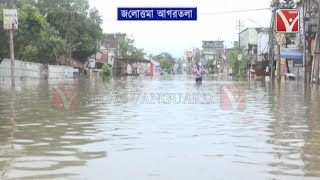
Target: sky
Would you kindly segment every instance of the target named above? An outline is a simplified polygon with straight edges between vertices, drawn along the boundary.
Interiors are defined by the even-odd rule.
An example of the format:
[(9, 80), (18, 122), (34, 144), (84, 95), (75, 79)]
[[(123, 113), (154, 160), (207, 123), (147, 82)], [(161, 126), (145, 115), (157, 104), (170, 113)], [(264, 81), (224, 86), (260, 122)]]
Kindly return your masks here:
[[(117, 0), (113, 1), (99, 0), (89, 0), (90, 6), (98, 9), (103, 21), (102, 28), (105, 33), (123, 32), (135, 39), (136, 46), (143, 49), (148, 54), (159, 54), (162, 52), (167, 52), (178, 58), (184, 56), (184, 52), (193, 48), (197, 48), (201, 49), (202, 41), (207, 40), (223, 40), (226, 47), (232, 47), (233, 42), (238, 40), (237, 20), (240, 19), (243, 25), (242, 29), (249, 27), (270, 27), (271, 11), (265, 10), (245, 12), (239, 12), (227, 13), (231, 11), (235, 11), (253, 9), (270, 8), (270, 0)], [(117, 7), (197, 7), (197, 21), (117, 21)]]

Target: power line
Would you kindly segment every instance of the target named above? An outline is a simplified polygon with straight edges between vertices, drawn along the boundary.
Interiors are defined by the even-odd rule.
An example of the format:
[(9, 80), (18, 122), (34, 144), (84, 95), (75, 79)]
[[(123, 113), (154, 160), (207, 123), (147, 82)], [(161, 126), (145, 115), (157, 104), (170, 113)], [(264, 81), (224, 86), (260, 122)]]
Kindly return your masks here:
[(260, 24), (249, 18), (247, 19), (259, 26), (263, 28), (264, 27), (260, 25)]
[(233, 13), (246, 12), (259, 11), (272, 10), (269, 8), (259, 8), (257, 9), (252, 9), (240, 10), (228, 11), (216, 12), (200, 13), (198, 14), (201, 15), (215, 15), (224, 14)]

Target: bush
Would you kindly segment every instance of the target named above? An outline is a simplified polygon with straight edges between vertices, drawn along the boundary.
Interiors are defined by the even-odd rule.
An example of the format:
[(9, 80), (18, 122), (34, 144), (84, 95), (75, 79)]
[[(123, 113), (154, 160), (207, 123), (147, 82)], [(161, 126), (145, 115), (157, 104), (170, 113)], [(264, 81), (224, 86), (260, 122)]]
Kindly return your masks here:
[(112, 69), (108, 64), (104, 64), (100, 73), (100, 75), (103, 79), (107, 79), (111, 77), (110, 76), (112, 75)]

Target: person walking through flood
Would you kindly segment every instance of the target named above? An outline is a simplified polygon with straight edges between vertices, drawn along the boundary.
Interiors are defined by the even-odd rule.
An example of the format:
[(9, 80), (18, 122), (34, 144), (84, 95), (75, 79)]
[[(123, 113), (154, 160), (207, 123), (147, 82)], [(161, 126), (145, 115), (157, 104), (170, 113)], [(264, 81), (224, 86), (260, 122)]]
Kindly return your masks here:
[(203, 67), (197, 64), (194, 68), (193, 71), (196, 79), (196, 83), (202, 83), (202, 77), (204, 73)]

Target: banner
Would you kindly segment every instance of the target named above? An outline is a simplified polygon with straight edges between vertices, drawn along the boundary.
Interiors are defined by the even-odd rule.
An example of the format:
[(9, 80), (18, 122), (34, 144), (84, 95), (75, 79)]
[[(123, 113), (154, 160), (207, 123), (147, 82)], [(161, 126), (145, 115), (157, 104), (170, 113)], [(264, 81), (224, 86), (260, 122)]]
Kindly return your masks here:
[(281, 48), (280, 51), (280, 57), (283, 58), (293, 60), (300, 60), (302, 64), (303, 56), (303, 51), (298, 48)]
[(3, 9), (3, 21), (4, 29), (7, 30), (12, 30), (10, 29), (17, 30), (18, 28), (18, 16), (17, 9)]

